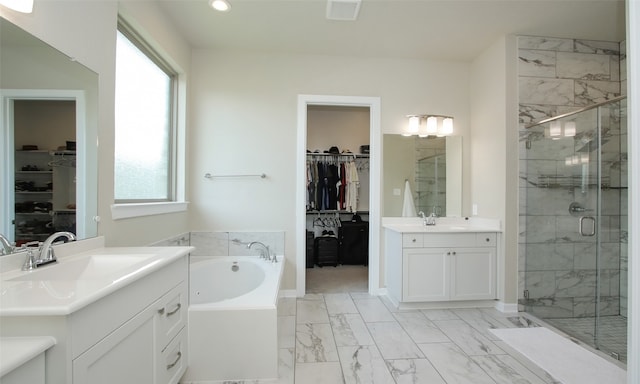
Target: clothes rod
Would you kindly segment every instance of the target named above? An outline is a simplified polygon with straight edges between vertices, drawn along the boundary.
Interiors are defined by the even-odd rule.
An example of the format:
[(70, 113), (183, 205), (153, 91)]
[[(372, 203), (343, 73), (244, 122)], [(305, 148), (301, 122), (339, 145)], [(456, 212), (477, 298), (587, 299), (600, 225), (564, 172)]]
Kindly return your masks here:
[(244, 174), (216, 175), (212, 175), (211, 173), (207, 173), (203, 176), (208, 179), (219, 178), (231, 178), (252, 177), (258, 177), (263, 179), (266, 178), (266, 174), (262, 173), (263, 174)]

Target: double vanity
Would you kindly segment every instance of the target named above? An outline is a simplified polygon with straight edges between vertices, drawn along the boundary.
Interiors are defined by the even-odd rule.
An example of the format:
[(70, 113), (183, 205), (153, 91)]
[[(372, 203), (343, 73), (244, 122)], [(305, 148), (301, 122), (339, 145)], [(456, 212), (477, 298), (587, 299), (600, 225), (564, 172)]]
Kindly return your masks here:
[[(37, 383), (34, 373), (52, 383), (113, 383), (117, 382), (162, 383), (177, 383), (186, 369), (187, 360), (188, 254), (193, 247), (141, 247), (105, 248), (103, 237), (56, 246), (57, 263), (41, 267), (31, 271), (21, 271), (25, 252), (0, 258), (1, 268), (0, 333), (3, 353), (11, 354), (13, 360), (2, 359), (3, 363), (11, 361), (11, 367), (0, 367), (2, 383)], [(46, 350), (46, 368), (42, 357)]]
[(425, 225), (426, 221), (418, 218), (385, 218), (383, 222), (387, 281), (387, 293), (390, 300), (399, 308), (425, 308), (479, 306), (493, 306), (497, 297), (497, 275), (498, 239), (501, 233), (499, 220), (475, 218), (437, 218), (434, 225)]

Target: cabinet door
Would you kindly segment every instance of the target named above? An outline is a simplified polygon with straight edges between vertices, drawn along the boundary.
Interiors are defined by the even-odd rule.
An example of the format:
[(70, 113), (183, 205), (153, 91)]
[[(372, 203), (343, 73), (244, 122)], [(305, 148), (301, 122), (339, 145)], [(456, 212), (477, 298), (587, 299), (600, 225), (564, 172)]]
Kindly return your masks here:
[(152, 306), (129, 321), (108, 336), (73, 360), (73, 383), (110, 384), (116, 383), (124, 384), (155, 383), (155, 362), (158, 355), (155, 346), (155, 307)]
[(446, 248), (418, 248), (416, 249), (405, 249), (403, 252), (403, 301), (409, 302), (428, 301), (435, 301), (448, 300), (449, 296), (449, 277), (450, 263)]
[(451, 300), (463, 300), (496, 299), (496, 252), (494, 247), (478, 247), (476, 248), (456, 248), (451, 250)]

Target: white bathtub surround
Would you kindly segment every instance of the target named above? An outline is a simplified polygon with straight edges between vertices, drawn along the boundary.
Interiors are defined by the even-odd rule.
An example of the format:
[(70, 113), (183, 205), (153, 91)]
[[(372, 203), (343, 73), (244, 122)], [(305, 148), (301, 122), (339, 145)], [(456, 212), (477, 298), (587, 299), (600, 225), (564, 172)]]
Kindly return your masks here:
[[(190, 268), (191, 272), (189, 319), (189, 367), (181, 383), (204, 383), (225, 380), (241, 380), (274, 379), (278, 377), (278, 292), (284, 266), (284, 262), (273, 263), (254, 256), (192, 256)], [(280, 261), (283, 255), (278, 255)]]
[(192, 254), (192, 256), (235, 256), (258, 255), (260, 249), (255, 249), (247, 250), (247, 244), (254, 241), (258, 241), (263, 243), (269, 247), (271, 254), (284, 255), (284, 231), (266, 232), (223, 232), (191, 231), (190, 236), (191, 242), (189, 243), (197, 249)]

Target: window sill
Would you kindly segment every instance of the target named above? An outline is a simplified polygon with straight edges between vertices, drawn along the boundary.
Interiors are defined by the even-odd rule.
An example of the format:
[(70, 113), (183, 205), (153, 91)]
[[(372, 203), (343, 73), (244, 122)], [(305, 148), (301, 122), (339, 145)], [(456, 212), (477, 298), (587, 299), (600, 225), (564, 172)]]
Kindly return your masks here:
[(182, 212), (187, 210), (188, 202), (162, 202), (160, 203), (141, 203), (119, 204), (112, 204), (111, 209), (112, 219), (114, 220), (155, 215)]

